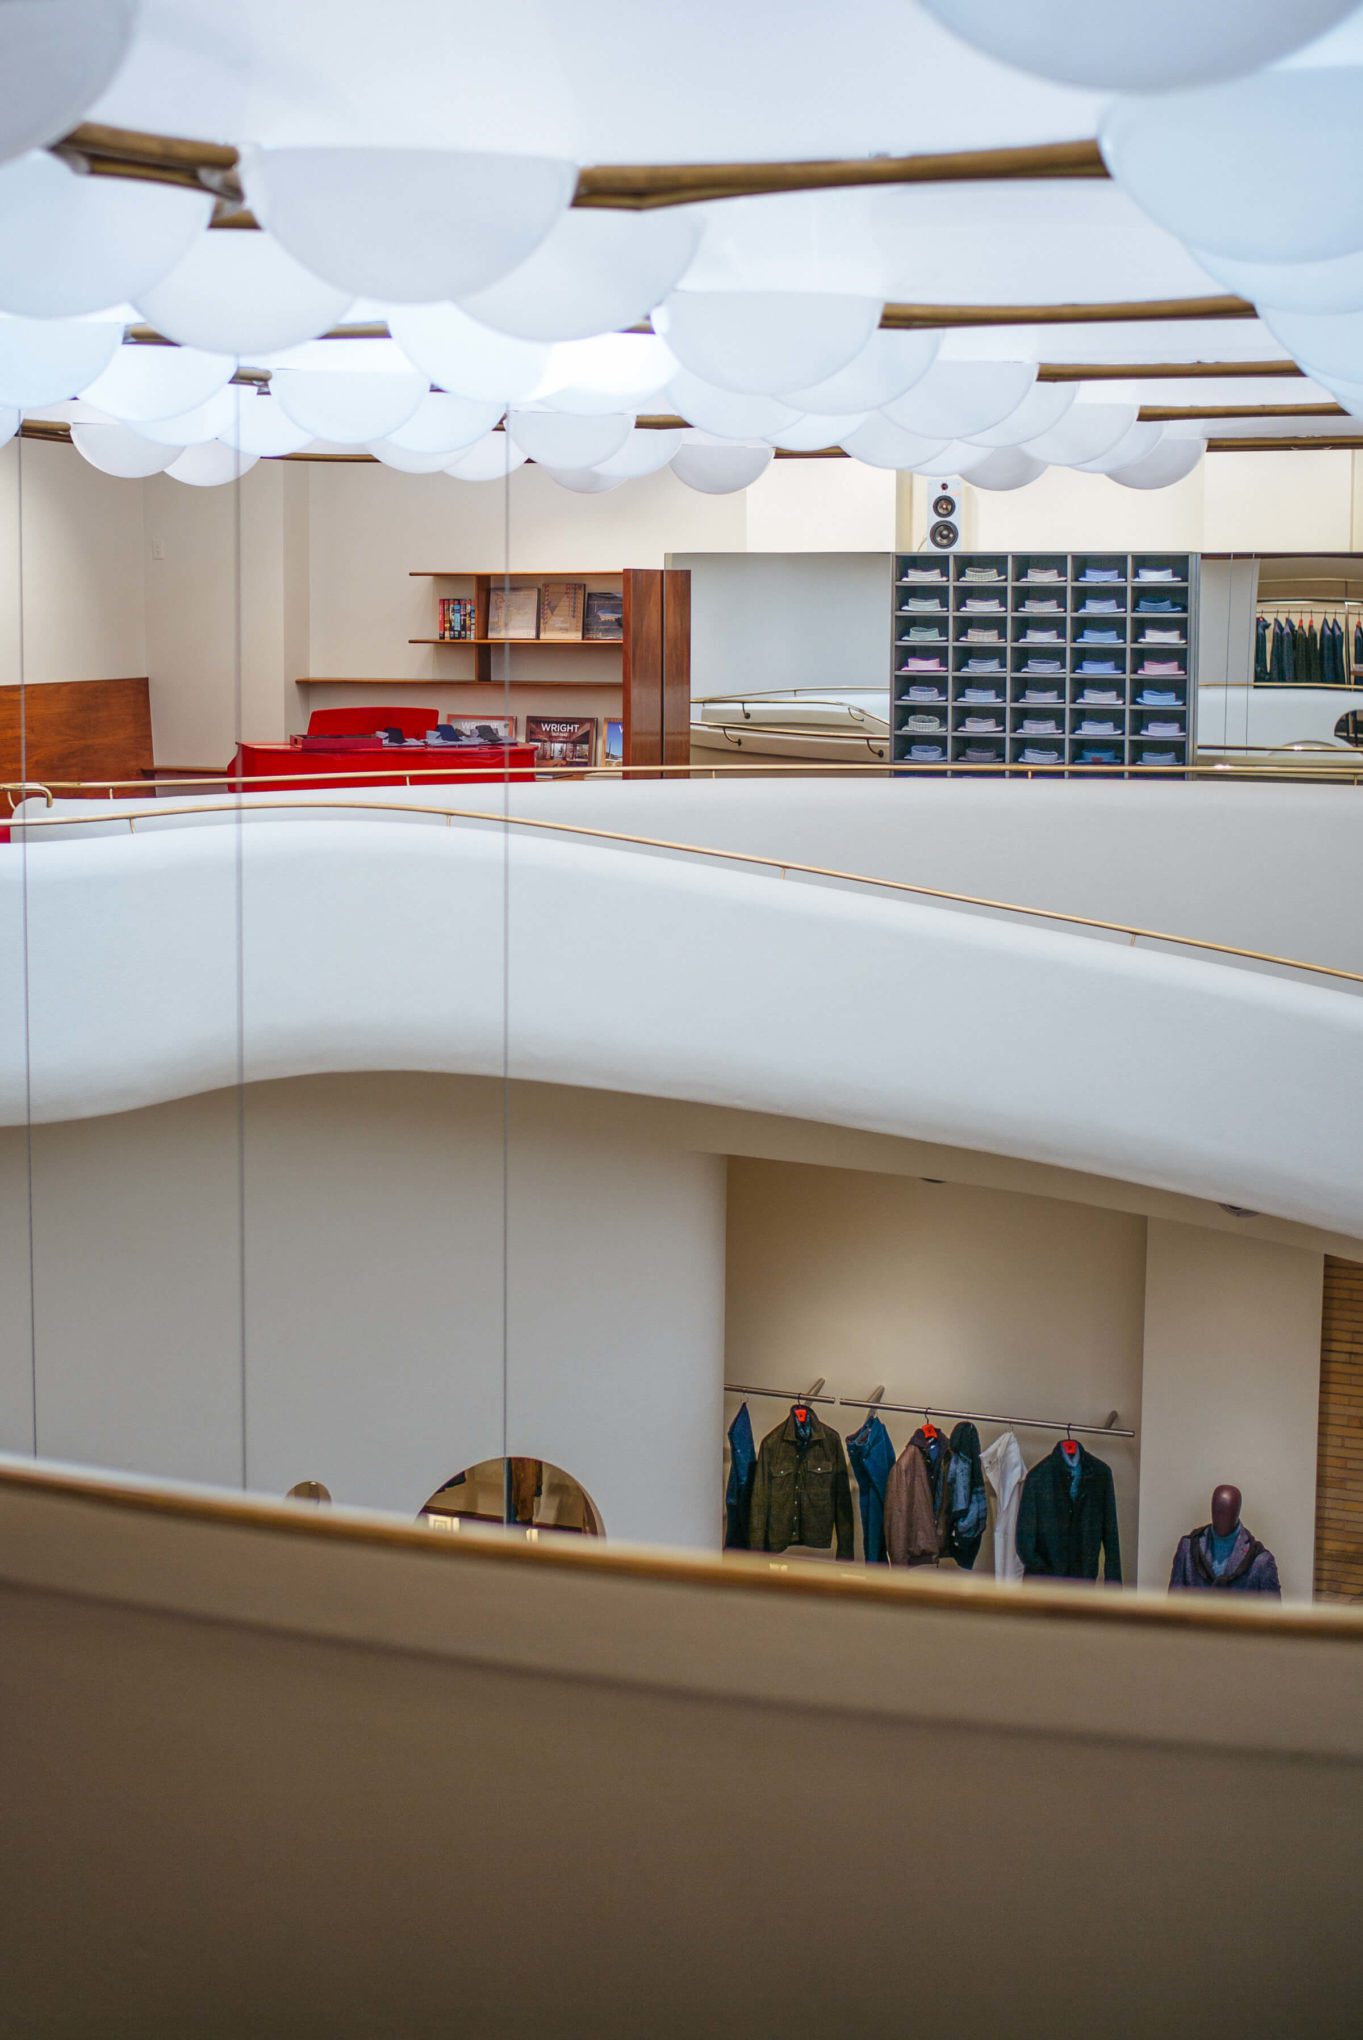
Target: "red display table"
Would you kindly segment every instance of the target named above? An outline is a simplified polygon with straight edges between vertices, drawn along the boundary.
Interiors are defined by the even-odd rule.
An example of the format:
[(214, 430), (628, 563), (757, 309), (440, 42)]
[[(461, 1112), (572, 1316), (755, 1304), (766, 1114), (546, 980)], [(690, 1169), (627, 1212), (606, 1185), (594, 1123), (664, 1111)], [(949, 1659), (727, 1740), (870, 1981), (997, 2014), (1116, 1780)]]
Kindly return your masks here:
[(386, 745), (372, 738), (335, 737), (321, 746), (296, 739), (286, 743), (241, 743), (227, 775), (235, 789), (266, 795), (287, 790), (287, 785), (270, 785), (271, 781), (300, 780), (308, 790), (358, 791), (378, 787), (393, 788), (532, 781), (536, 750), (532, 744), (438, 746), (413, 743), (401, 746)]

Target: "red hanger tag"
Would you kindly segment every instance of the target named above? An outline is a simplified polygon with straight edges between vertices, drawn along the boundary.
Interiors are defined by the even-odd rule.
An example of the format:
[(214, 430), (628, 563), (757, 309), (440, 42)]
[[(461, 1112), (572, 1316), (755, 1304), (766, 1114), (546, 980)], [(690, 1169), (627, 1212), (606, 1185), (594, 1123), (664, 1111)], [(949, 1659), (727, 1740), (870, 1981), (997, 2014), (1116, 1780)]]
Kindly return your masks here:
[(1062, 1442), (1062, 1449), (1068, 1458), (1072, 1458), (1076, 1455), (1079, 1448), (1077, 1442), (1067, 1439)]

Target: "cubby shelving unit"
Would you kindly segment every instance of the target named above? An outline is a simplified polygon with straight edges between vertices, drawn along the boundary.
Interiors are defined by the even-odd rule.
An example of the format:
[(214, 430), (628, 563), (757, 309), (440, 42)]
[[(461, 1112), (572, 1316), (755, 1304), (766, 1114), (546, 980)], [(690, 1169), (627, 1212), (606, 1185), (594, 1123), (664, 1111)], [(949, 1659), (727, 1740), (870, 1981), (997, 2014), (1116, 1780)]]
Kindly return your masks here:
[(1185, 553), (1089, 551), (896, 555), (892, 591), (891, 723), (896, 764), (984, 771), (1004, 764), (1055, 775), (1081, 766), (1176, 771), (1193, 761), (1195, 741), (1197, 556)]

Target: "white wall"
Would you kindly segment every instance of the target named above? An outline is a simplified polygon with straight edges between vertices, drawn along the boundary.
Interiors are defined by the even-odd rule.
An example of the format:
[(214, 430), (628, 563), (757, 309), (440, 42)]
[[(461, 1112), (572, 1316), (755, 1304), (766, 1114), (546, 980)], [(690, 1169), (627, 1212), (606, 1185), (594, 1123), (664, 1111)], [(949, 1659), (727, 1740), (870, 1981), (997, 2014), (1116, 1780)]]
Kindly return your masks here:
[[(1138, 1217), (1013, 1193), (794, 1164), (735, 1159), (730, 1161), (726, 1369), (738, 1383), (800, 1388), (825, 1375), (830, 1391), (864, 1398), (880, 1383), (888, 1400), (918, 1403), (919, 1416), (889, 1415), (884, 1419), (899, 1450), (919, 1424), (922, 1405), (1101, 1424), (1115, 1407), (1123, 1427), (1139, 1427), (1145, 1222)], [(1127, 1581), (1136, 1578), (1139, 1440), (1084, 1440), (1114, 1470)], [(1052, 1450), (1060, 1433), (1017, 1429), (1029, 1467)], [(781, 1403), (753, 1398), (749, 1408), (758, 1438), (786, 1415)], [(818, 1413), (845, 1436), (857, 1429), (866, 1413), (832, 1408)], [(979, 1552), (978, 1572), (993, 1573), (992, 1531)], [(1004, 1427), (980, 1426), (985, 1445)], [(740, 1398), (729, 1397), (726, 1421)]]
[(141, 484), (108, 477), (82, 460), (72, 447), (14, 438), (0, 455), (0, 683), (137, 677), (147, 672), (140, 517)]
[(0, 1192), (9, 1304), (0, 1321), (0, 1442), (16, 1452), (32, 1449), (31, 1372), (36, 1351), (38, 1441), (43, 1454), (105, 1466), (240, 1486), (244, 1445), (248, 1486), (280, 1496), (299, 1479), (321, 1479), (336, 1499), (415, 1512), (458, 1469), (504, 1451), (549, 1459), (583, 1480), (614, 1536), (697, 1545), (716, 1541), (720, 1499), (724, 1172), (721, 1159), (622, 1136), (585, 1136), (536, 1093), (516, 1099), (507, 1218), (503, 1217), (503, 1092), (498, 1084), (367, 1076), (249, 1087), (242, 1100), (240, 1174), (237, 1097), (228, 1092), (34, 1134), (33, 1254), (36, 1348), (29, 1338), (25, 1135), (0, 1134)]
[(1312, 1593), (1323, 1275), (1321, 1255), (1153, 1219), (1148, 1225), (1141, 1485), (1141, 1586), (1164, 1587), (1179, 1537), (1208, 1521), (1213, 1488), (1230, 1483), (1243, 1491), (1243, 1521), (1277, 1556), (1285, 1596), (1308, 1599)]

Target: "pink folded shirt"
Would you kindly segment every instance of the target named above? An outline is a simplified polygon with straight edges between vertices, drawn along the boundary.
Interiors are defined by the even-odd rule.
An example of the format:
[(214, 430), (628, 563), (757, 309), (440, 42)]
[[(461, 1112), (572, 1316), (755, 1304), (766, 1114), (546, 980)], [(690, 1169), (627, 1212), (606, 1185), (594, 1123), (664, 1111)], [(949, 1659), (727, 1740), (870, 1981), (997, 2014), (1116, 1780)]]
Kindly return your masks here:
[(1142, 662), (1137, 670), (1140, 676), (1181, 676), (1183, 672), (1182, 663), (1177, 660), (1167, 661), (1151, 660), (1147, 659)]

